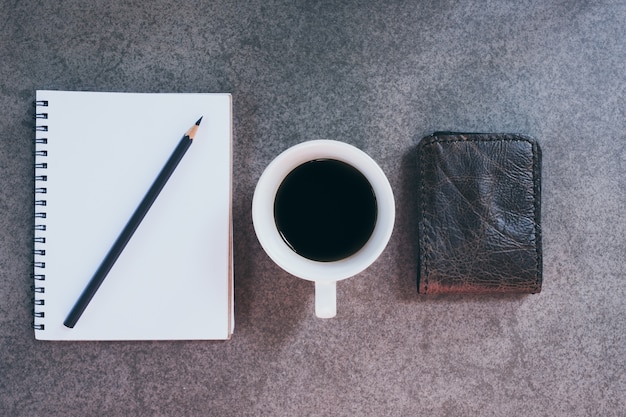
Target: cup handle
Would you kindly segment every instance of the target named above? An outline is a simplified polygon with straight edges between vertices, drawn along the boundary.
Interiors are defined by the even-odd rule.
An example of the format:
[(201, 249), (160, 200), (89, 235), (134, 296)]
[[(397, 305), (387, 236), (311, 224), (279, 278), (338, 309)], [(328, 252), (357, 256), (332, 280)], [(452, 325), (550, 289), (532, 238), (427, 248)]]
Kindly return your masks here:
[(336, 316), (336, 281), (326, 282), (315, 281), (315, 312), (317, 317), (322, 318), (331, 318)]

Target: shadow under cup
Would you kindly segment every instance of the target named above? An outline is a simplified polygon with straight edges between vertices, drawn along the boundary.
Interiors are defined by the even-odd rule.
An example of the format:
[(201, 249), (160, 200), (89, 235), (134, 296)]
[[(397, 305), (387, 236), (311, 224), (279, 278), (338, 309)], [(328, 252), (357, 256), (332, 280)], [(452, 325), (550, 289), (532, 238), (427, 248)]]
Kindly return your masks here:
[(374, 160), (357, 148), (343, 142), (328, 140), (315, 140), (302, 143), (284, 151), (269, 164), (259, 180), (254, 194), (252, 212), (255, 231), (263, 248), (274, 262), (292, 275), (315, 282), (316, 290), (316, 314), (320, 317), (333, 317), (336, 313), (336, 281), (356, 275), (373, 263), (385, 248), (391, 235), (395, 218), (395, 205), (391, 187), (384, 173)]

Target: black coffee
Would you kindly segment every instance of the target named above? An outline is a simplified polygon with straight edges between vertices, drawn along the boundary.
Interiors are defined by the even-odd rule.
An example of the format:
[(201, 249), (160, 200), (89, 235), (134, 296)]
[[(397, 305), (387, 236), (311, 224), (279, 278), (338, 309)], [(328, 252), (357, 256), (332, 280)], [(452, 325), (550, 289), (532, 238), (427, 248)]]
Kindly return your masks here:
[(297, 167), (287, 175), (279, 187), (274, 204), (274, 213), (276, 225), (283, 239), (294, 251), (302, 256), (313, 260), (326, 262), (339, 260), (355, 253), (367, 242), (374, 229), (377, 218), (377, 208), (376, 197), (368, 180), (355, 168), (345, 163), (330, 159), (321, 159), (307, 162)]

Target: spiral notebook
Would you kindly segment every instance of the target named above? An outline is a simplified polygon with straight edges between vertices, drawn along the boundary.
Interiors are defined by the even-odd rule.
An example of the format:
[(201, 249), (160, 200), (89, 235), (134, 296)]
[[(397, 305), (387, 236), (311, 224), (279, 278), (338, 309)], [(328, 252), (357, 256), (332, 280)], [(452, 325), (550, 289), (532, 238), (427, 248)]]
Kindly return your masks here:
[[(232, 107), (230, 94), (161, 94), (49, 91), (36, 91), (36, 112), (34, 290), (34, 327), (36, 340), (210, 340), (229, 339), (234, 328), (231, 199), (231, 167)], [(64, 320), (183, 135), (202, 116), (194, 140), (74, 327), (64, 327)]]

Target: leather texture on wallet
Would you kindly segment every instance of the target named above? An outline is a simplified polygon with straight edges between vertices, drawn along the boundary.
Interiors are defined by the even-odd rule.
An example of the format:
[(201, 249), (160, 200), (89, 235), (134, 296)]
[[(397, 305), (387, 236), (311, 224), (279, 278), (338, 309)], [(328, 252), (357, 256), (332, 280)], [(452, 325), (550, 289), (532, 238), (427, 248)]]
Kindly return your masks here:
[(541, 151), (537, 142), (528, 136), (509, 134), (466, 134), (445, 132), (434, 134), (423, 139), (418, 146), (419, 180), (418, 194), (419, 226), (419, 262), (418, 293), (540, 293), (542, 284), (542, 259), (540, 218), (541, 202)]

